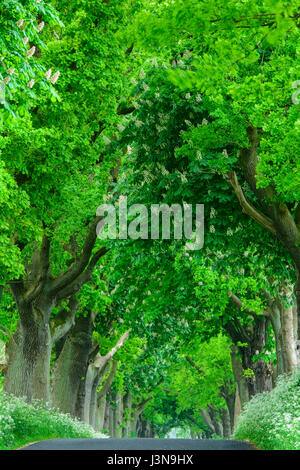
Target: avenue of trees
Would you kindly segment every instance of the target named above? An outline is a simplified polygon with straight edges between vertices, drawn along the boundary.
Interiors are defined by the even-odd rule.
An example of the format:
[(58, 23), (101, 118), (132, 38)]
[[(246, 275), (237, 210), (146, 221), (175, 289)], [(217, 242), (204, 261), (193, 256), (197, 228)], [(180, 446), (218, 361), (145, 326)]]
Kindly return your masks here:
[[(300, 78), (299, 43), (300, 12), (297, 1), (239, 0), (153, 2), (149, 0), (4, 0), (0, 6), (0, 78), (1, 82), (0, 137), (0, 383), (6, 393), (31, 401), (37, 399), (114, 437), (163, 437), (173, 428), (189, 429), (193, 437), (231, 436), (243, 406), (261, 392), (271, 392), (280, 376), (293, 373), (299, 362), (300, 338), (300, 108), (295, 99), (295, 84)], [(98, 239), (96, 229), (101, 219), (96, 209), (104, 203), (119, 204), (121, 196), (127, 196), (128, 207), (140, 203), (150, 209), (151, 204), (204, 204), (205, 241), (202, 250), (187, 250), (185, 239), (151, 240), (151, 230), (138, 239)], [(142, 209), (136, 209), (140, 217), (136, 230), (142, 234)]]

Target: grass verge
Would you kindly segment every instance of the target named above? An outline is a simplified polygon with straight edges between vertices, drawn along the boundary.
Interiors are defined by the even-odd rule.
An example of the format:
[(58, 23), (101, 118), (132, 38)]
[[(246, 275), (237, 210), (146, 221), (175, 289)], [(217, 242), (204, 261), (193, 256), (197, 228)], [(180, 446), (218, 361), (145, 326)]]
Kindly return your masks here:
[(59, 413), (57, 410), (48, 408), (43, 402), (36, 401), (30, 405), (22, 399), (7, 395), (0, 390), (0, 450), (9, 450), (18, 448), (32, 442), (57, 438), (97, 438), (108, 437), (94, 431), (91, 427), (78, 420), (72, 418), (68, 415)]

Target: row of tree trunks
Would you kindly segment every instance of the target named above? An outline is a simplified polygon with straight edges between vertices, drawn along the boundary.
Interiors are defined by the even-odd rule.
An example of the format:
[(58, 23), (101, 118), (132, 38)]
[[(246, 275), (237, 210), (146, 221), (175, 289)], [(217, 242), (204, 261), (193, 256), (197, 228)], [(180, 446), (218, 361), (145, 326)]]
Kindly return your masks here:
[(154, 436), (154, 430), (148, 421), (144, 421), (142, 415), (144, 409), (149, 400), (153, 398), (151, 396), (134, 405), (132, 403), (132, 397), (130, 391), (124, 394), (119, 391), (113, 392), (110, 390), (103, 395), (99, 391), (98, 406), (96, 416), (95, 429), (98, 431), (107, 431), (110, 437), (119, 438), (148, 437)]

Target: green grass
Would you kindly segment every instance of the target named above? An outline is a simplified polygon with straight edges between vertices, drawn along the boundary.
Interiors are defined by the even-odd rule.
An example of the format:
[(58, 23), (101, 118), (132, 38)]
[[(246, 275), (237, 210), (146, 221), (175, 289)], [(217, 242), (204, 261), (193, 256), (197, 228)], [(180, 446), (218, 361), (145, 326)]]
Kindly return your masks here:
[(262, 393), (253, 398), (248, 404), (238, 420), (238, 424), (234, 434), (234, 439), (247, 439), (259, 448), (263, 450), (300, 450), (300, 369), (290, 377), (282, 377), (278, 380), (277, 385), (270, 393)]
[(22, 399), (6, 395), (0, 389), (0, 450), (7, 450), (19, 448), (27, 443), (55, 438), (94, 438), (107, 437), (99, 433), (96, 433), (91, 427), (77, 420), (73, 419), (68, 415), (62, 414), (56, 410), (48, 408), (42, 402), (36, 402), (32, 405), (28, 404)]

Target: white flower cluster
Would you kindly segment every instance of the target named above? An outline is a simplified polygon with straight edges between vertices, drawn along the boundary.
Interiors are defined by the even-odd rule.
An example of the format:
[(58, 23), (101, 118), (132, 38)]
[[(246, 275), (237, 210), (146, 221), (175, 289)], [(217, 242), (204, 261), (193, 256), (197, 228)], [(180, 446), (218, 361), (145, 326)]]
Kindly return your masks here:
[(247, 439), (254, 443), (261, 449), (276, 450), (300, 450), (300, 389), (299, 385), (300, 375), (300, 370), (298, 369), (289, 377), (283, 376), (277, 380), (277, 385), (270, 393), (262, 393), (256, 396), (248, 403), (239, 419), (234, 438), (239, 439)]

